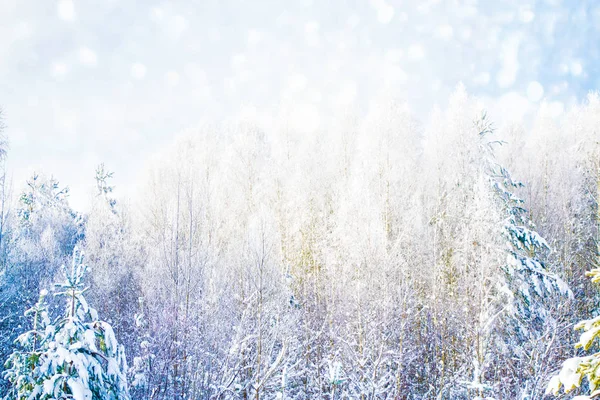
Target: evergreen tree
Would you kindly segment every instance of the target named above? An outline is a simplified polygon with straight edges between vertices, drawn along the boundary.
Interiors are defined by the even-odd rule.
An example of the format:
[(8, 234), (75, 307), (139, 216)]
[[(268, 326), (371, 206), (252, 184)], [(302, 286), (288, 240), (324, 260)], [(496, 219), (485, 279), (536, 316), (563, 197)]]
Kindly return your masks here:
[(5, 364), (6, 369), (5, 378), (12, 384), (6, 397), (8, 399), (26, 399), (30, 397), (35, 387), (36, 383), (33, 372), (38, 365), (40, 360), (40, 345), (41, 341), (45, 336), (46, 328), (50, 323), (45, 302), (46, 290), (42, 290), (36, 304), (30, 309), (25, 312), (25, 316), (33, 315), (33, 326), (31, 330), (19, 336), (17, 340), (23, 350), (13, 352)]
[[(53, 324), (49, 324), (42, 298), (30, 312), (34, 314), (34, 326), (33, 330), (19, 337), (19, 342), (26, 347), (28, 351), (15, 351), (7, 363), (8, 370), (6, 375), (12, 386), (12, 393), (9, 398), (19, 399), (34, 398), (39, 399), (72, 398), (78, 400), (102, 400), (111, 399), (128, 400), (129, 396), (125, 374), (127, 368), (123, 347), (117, 343), (112, 327), (108, 323), (98, 320), (96, 311), (88, 305), (83, 295), (86, 290), (83, 284), (83, 278), (87, 268), (83, 262), (83, 256), (77, 247), (74, 251), (72, 264), (70, 269), (64, 266), (65, 281), (57, 285), (58, 291), (55, 295), (62, 296), (67, 300), (64, 315), (57, 317)], [(38, 327), (38, 320), (41, 316), (41, 325)]]
[[(581, 386), (585, 376), (590, 395), (582, 395), (574, 397), (574, 400), (586, 400), (594, 398), (600, 395), (600, 353), (596, 352), (594, 354), (578, 357), (578, 356), (567, 359), (563, 364), (559, 374), (553, 376), (549, 382), (546, 390), (546, 394), (551, 393), (555, 395), (559, 394), (561, 388), (567, 393)], [(582, 330), (583, 332), (575, 346), (577, 348), (581, 348), (586, 351), (600, 338), (600, 316), (591, 319), (582, 321), (575, 325), (575, 329)], [(600, 282), (600, 268), (595, 268), (585, 274), (592, 278), (592, 282), (596, 283)]]
[(503, 219), (502, 238), (505, 242), (506, 261), (501, 265), (502, 273), (498, 289), (505, 299), (504, 311), (499, 320), (497, 345), (496, 350), (502, 355), (498, 360), (511, 360), (511, 362), (500, 362), (496, 365), (499, 376), (506, 376), (518, 393), (513, 394), (525, 399), (540, 395), (543, 390), (543, 377), (547, 373), (536, 359), (549, 350), (545, 336), (557, 330), (560, 315), (556, 311), (559, 302), (572, 298), (570, 287), (559, 277), (548, 269), (540, 256), (551, 249), (548, 243), (536, 230), (523, 205), (524, 201), (515, 194), (515, 190), (524, 185), (512, 179), (508, 171), (502, 167), (498, 167), (492, 179), (493, 187), (502, 210)]
[[(85, 219), (71, 209), (68, 203), (68, 189), (61, 187), (55, 179), (39, 174), (35, 174), (27, 180), (25, 188), (19, 196), (15, 210), (6, 221), (4, 239), (4, 267), (0, 273), (0, 360), (6, 360), (10, 353), (13, 342), (21, 332), (20, 328), (28, 323), (23, 314), (24, 306), (34, 304), (41, 289), (52, 284), (59, 271), (59, 266), (72, 254), (75, 244), (83, 238)], [(4, 386), (8, 383), (3, 381), (0, 386)]]
[[(511, 382), (503, 388), (506, 395), (529, 398), (534, 390), (530, 380), (536, 380), (539, 373), (537, 365), (530, 365), (535, 359), (534, 354), (545, 332), (544, 326), (556, 326), (556, 316), (551, 312), (557, 299), (573, 296), (567, 284), (549, 270), (540, 257), (544, 251), (550, 250), (548, 243), (535, 230), (534, 224), (528, 217), (523, 201), (515, 192), (524, 185), (513, 179), (508, 170), (498, 163), (494, 155), (494, 147), (502, 142), (488, 139), (495, 130), (484, 114), (476, 124), (481, 139), (480, 146), (485, 174), (492, 190), (489, 194), (490, 208), (486, 212), (490, 217), (479, 216), (477, 226), (483, 226), (486, 219), (493, 219), (496, 226), (490, 226), (489, 232), (494, 236), (489, 243), (496, 254), (491, 260), (496, 260), (498, 268), (487, 281), (489, 289), (481, 306), (481, 316), (477, 338), (482, 337), (483, 347), (476, 351), (473, 386), (482, 394), (482, 389), (491, 390), (501, 380)], [(474, 243), (475, 248), (481, 247), (479, 243)]]

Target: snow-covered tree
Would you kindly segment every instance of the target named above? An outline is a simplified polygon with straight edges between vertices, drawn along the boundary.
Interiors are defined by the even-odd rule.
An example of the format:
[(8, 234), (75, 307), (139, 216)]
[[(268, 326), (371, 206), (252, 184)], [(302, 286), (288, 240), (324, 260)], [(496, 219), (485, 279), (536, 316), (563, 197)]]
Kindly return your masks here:
[[(496, 130), (480, 114), (481, 104), (459, 86), (445, 110), (435, 110), (428, 121), (416, 121), (408, 105), (386, 97), (355, 108), (346, 108), (307, 130), (286, 112), (260, 123), (246, 120), (239, 124), (200, 127), (155, 158), (137, 198), (115, 203), (112, 174), (102, 165), (97, 168), (93, 199), (86, 218), (79, 218), (68, 205), (67, 194), (55, 180), (34, 175), (15, 202), (15, 213), (4, 212), (0, 222), (2, 265), (0, 272), (0, 353), (5, 360), (16, 337), (30, 324), (23, 314), (43, 287), (55, 280), (58, 267), (80, 242), (92, 266), (86, 297), (111, 326), (132, 359), (130, 398), (155, 400), (176, 398), (237, 399), (456, 399), (493, 398), (529, 400), (541, 398), (556, 359), (564, 359), (564, 347), (554, 345), (569, 336), (567, 311), (585, 320), (600, 301), (597, 290), (583, 278), (583, 272), (598, 267), (600, 243), (600, 148), (597, 131), (600, 120), (600, 100), (592, 97), (588, 104), (564, 114), (561, 121), (540, 113), (531, 129), (518, 125)], [(108, 362), (94, 352), (88, 331), (102, 357), (109, 330), (78, 302), (84, 288), (65, 288), (62, 294), (76, 293), (76, 312), (51, 321), (41, 317), (57, 305), (51, 298), (46, 311), (41, 301), (26, 315), (34, 317), (32, 331), (20, 337), (24, 347), (11, 358), (8, 378), (22, 382), (11, 387), (12, 396), (38, 389), (44, 366), (63, 347), (72, 359), (83, 358), (104, 368), (103, 382), (110, 381)], [(62, 370), (63, 393), (82, 383), (77, 365), (67, 363)], [(584, 377), (596, 363), (591, 357), (564, 379), (581, 379), (581, 393), (592, 386)], [(591, 319), (581, 326), (589, 337), (598, 323)], [(93, 376), (88, 373), (88, 388), (95, 397)], [(576, 294), (574, 302), (561, 277)]]
[(9, 359), (7, 376), (17, 394), (16, 399), (48, 399), (71, 398), (77, 400), (88, 400), (129, 399), (126, 375), (127, 366), (123, 347), (117, 342), (112, 327), (107, 323), (98, 319), (96, 311), (88, 305), (84, 297), (85, 288), (83, 281), (87, 268), (83, 261), (83, 254), (75, 247), (70, 269), (63, 265), (65, 281), (56, 285), (58, 290), (54, 295), (63, 297), (65, 301), (65, 311), (50, 324), (46, 310), (43, 305), (43, 294), (35, 307), (28, 312), (34, 314), (33, 329), (19, 337), (19, 342), (26, 347), (25, 352), (17, 351)]
[(101, 315), (106, 315), (106, 319), (118, 335), (122, 344), (130, 351), (137, 347), (139, 331), (133, 321), (139, 305), (140, 287), (139, 271), (145, 260), (139, 250), (140, 246), (131, 223), (131, 212), (124, 202), (117, 204), (113, 196), (114, 188), (111, 181), (113, 173), (106, 170), (103, 163), (96, 170), (96, 192), (86, 219), (85, 236), (83, 247), (87, 260), (93, 267), (88, 276), (90, 291), (88, 297)]
[[(495, 273), (497, 277), (492, 283), (497, 287), (491, 288), (491, 298), (487, 304), (489, 308), (484, 326), (489, 330), (487, 334), (494, 339), (493, 350), (497, 358), (489, 361), (495, 370), (493, 377), (498, 378), (504, 375), (510, 376), (506, 383), (518, 392), (510, 394), (527, 398), (540, 389), (535, 381), (546, 372), (539, 370), (540, 365), (536, 364), (538, 348), (551, 328), (555, 328), (557, 315), (553, 314), (556, 304), (562, 299), (572, 297), (572, 293), (567, 284), (558, 276), (550, 271), (541, 259), (542, 255), (550, 250), (548, 243), (534, 230), (535, 226), (529, 218), (522, 199), (515, 192), (524, 185), (513, 179), (507, 169), (496, 161), (493, 147), (502, 143), (489, 138), (494, 130), (485, 115), (475, 124), (482, 139), (481, 150), (485, 154), (486, 174), (492, 189), (492, 201), (496, 214), (500, 219), (498, 243), (501, 247), (498, 259), (501, 263)], [(511, 363), (504, 363), (507, 356)]]
[[(551, 378), (546, 389), (546, 394), (553, 393), (556, 397), (562, 388), (566, 394), (582, 386), (585, 377), (588, 395), (581, 395), (574, 397), (574, 400), (588, 400), (593, 398), (597, 398), (600, 394), (600, 353), (596, 352), (586, 356), (578, 356), (567, 359), (563, 364), (559, 373)], [(583, 331), (575, 347), (588, 351), (592, 346), (597, 345), (600, 338), (600, 315), (588, 320), (583, 320), (575, 325), (575, 329)], [(591, 277), (593, 283), (600, 283), (600, 268), (594, 268), (586, 274)]]
[(0, 289), (0, 358), (7, 359), (12, 343), (19, 334), (19, 326), (25, 326), (26, 320), (23, 314), (25, 306), (35, 303), (37, 295), (42, 288), (52, 284), (61, 264), (70, 256), (77, 241), (82, 240), (85, 220), (70, 208), (68, 201), (68, 189), (61, 187), (55, 179), (39, 174), (34, 174), (28, 180), (15, 205), (16, 212), (5, 220), (6, 225), (4, 241), (4, 266), (1, 272)]
[(95, 176), (97, 191), (97, 196), (101, 197), (104, 199), (114, 213), (116, 203), (116, 199), (114, 199), (113, 194), (114, 186), (111, 186), (109, 180), (113, 178), (114, 173), (106, 169), (104, 163), (102, 163), (96, 167)]
[(4, 374), (6, 379), (10, 382), (11, 386), (8, 393), (7, 398), (12, 399), (28, 399), (33, 393), (37, 384), (36, 368), (39, 366), (41, 353), (40, 347), (42, 340), (46, 335), (46, 329), (50, 324), (50, 320), (48, 316), (47, 307), (45, 303), (46, 290), (42, 290), (36, 305), (25, 312), (25, 316), (32, 315), (33, 322), (32, 329), (19, 336), (17, 342), (21, 349), (13, 352), (5, 363), (6, 370)]

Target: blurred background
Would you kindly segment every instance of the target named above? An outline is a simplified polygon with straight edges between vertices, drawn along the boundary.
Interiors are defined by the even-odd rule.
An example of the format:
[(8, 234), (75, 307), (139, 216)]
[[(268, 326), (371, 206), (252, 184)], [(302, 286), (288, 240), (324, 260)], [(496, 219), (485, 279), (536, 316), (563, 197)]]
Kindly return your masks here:
[(278, 110), (285, 109), (288, 122), (313, 133), (326, 128), (332, 115), (347, 108), (362, 113), (371, 101), (385, 95), (407, 101), (415, 115), (425, 117), (436, 105), (445, 106), (452, 91), (460, 82), (484, 103), (498, 126), (514, 120), (525, 120), (543, 103), (556, 118), (598, 86), (598, 48), (600, 24), (600, 4), (592, 1), (401, 1), (381, 0), (359, 1), (172, 1), (4, 0), (0, 8), (0, 100), (10, 146), (9, 168), (17, 191), (34, 170), (53, 174), (62, 184), (71, 186), (71, 205), (83, 212), (88, 206), (95, 165), (104, 162), (114, 172), (119, 194), (127, 197), (148, 157), (173, 139), (174, 135), (206, 122), (248, 118), (268, 126)]

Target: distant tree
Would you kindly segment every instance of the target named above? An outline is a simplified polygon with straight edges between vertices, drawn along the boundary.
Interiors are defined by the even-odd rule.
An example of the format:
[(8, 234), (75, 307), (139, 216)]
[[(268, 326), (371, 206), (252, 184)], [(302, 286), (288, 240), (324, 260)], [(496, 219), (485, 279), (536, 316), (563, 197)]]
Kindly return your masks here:
[(124, 203), (117, 203), (113, 196), (114, 188), (112, 181), (113, 173), (106, 170), (103, 163), (96, 168), (95, 181), (97, 190), (87, 216), (85, 231), (84, 248), (87, 259), (94, 267), (90, 272), (90, 300), (97, 304), (97, 308), (100, 313), (108, 316), (107, 320), (110, 322), (128, 350), (137, 347), (137, 337), (138, 333), (133, 319), (138, 309), (138, 300), (140, 293), (139, 265), (143, 263), (143, 258), (138, 249), (131, 223), (131, 214)]
[(113, 178), (114, 173), (107, 170), (105, 167), (104, 163), (102, 163), (96, 167), (95, 176), (97, 191), (97, 195), (102, 197), (107, 203), (110, 207), (113, 212), (115, 211), (116, 200), (112, 196), (112, 194), (115, 186), (111, 186), (109, 180)]

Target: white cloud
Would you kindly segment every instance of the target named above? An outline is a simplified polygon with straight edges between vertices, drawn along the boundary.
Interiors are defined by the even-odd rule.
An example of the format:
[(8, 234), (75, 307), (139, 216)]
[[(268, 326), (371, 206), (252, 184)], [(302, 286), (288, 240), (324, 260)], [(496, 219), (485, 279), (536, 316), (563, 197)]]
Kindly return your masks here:
[(72, 0), (59, 0), (57, 7), (57, 13), (60, 19), (70, 22), (75, 20), (76, 15), (74, 5)]
[(542, 85), (538, 82), (536, 81), (532, 81), (528, 84), (527, 91), (527, 96), (530, 102), (538, 102), (543, 97), (544, 93), (544, 89)]
[(135, 79), (140, 80), (144, 78), (146, 74), (146, 67), (144, 64), (138, 63), (134, 63), (131, 67), (131, 72), (130, 70), (131, 76)]
[(95, 52), (89, 48), (87, 47), (82, 47), (79, 51), (79, 59), (80, 63), (84, 65), (89, 67), (93, 67), (97, 65), (97, 56)]

